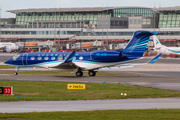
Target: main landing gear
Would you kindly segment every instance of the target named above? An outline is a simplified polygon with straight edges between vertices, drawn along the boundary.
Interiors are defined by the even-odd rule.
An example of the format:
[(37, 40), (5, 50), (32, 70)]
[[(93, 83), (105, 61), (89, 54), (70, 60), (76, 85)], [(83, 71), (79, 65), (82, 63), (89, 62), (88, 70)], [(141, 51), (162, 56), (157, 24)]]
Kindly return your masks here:
[(89, 76), (95, 76), (96, 74), (96, 72), (94, 71), (89, 71), (88, 75), (89, 73)]
[(14, 72), (14, 75), (18, 75), (18, 72), (20, 68), (18, 67), (17, 67)]
[(77, 71), (76, 74), (77, 77), (82, 77), (83, 76), (83, 72), (81, 71)]
[[(96, 76), (96, 72), (92, 70), (88, 72), (89, 76)], [(77, 77), (82, 77), (83, 76), (83, 72), (81, 71), (77, 71), (76, 74)]]

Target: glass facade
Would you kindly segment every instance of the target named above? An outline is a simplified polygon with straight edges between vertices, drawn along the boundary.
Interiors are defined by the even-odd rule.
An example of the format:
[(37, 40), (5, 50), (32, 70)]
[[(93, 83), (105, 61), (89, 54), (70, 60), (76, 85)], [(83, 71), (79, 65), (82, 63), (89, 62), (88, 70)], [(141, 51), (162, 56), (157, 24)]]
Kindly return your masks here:
[(78, 23), (43, 23), (45, 24), (37, 23), (39, 24), (35, 23), (33, 25), (31, 24), (27, 24), (29, 25), (25, 24), (20, 25), (8, 24), (3, 27), (6, 28), (59, 28), (60, 25), (60, 28), (81, 28), (84, 26), (82, 24)]
[(151, 16), (152, 12), (153, 13), (155, 12), (150, 10), (151, 9), (143, 8), (123, 8), (119, 9), (113, 9), (113, 16), (111, 17), (130, 17), (134, 15), (135, 16), (140, 16), (147, 17)]
[(30, 21), (51, 21), (75, 21), (73, 20), (80, 21), (88, 21), (88, 24), (91, 25), (97, 25), (97, 21), (98, 17), (129, 17), (133, 15), (138, 16), (151, 16), (152, 12), (153, 14), (154, 12), (147, 8), (121, 8), (117, 9), (111, 9), (102, 11), (82, 12), (75, 12), (77, 11), (71, 12), (17, 12), (16, 15), (16, 25), (19, 25), (28, 24), (25, 22)]
[[(91, 35), (89, 36), (93, 36), (95, 35), (90, 32), (73, 31), (59, 31), (61, 32), (57, 31), (1, 31), (1, 34), (4, 35), (55, 35), (53, 34), (60, 35), (58, 34), (65, 35), (69, 35), (86, 36)], [(133, 34), (133, 32), (111, 32), (103, 31), (103, 35), (107, 35), (108, 34), (110, 36), (132, 36)], [(178, 35), (179, 37), (180, 33), (179, 31), (170, 31), (172, 32), (166, 31), (159, 31), (161, 32), (156, 32), (160, 35)], [(102, 31), (100, 32), (96, 32), (97, 36), (102, 36)]]
[(60, 21), (89, 21), (89, 24), (92, 25), (97, 25), (97, 18), (100, 17), (110, 17), (111, 15), (111, 13), (107, 11), (103, 11), (99, 12), (59, 12), (61, 13), (57, 12), (48, 12), (44, 13), (40, 12), (30, 13), (32, 12), (20, 13), (21, 12), (16, 13), (16, 25), (19, 25), (28, 24), (25, 22), (30, 21)]
[(159, 26), (160, 28), (173, 27), (180, 27), (180, 11), (164, 11), (160, 12), (159, 22)]
[(142, 20), (141, 19), (137, 19), (133, 18), (135, 19), (130, 19), (129, 22), (130, 26), (132, 24), (141, 24), (142, 22)]

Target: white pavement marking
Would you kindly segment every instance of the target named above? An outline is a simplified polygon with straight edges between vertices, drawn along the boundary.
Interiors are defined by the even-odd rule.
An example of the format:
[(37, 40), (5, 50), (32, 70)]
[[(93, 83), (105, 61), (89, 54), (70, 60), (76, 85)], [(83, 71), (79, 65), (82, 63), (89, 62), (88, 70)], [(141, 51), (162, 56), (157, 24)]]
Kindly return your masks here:
[(10, 76), (10, 74), (0, 74), (0, 76)]
[(0, 102), (0, 113), (12, 113), (37, 112), (41, 112), (60, 111), (78, 111), (97, 110), (109, 110), (128, 109), (180, 109), (180, 98), (153, 98), (151, 99), (127, 99), (107, 100), (91, 100), (63, 101), (30, 101), (10, 102)]
[(13, 56), (19, 53), (0, 53), (0, 56)]

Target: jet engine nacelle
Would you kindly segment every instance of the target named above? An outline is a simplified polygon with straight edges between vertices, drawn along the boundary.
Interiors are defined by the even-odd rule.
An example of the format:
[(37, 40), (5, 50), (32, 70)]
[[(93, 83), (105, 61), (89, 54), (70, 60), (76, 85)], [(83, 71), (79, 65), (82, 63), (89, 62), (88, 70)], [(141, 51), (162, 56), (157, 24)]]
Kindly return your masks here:
[(95, 50), (97, 51), (92, 51), (90, 57), (91, 55), (91, 59), (97, 61), (110, 61), (117, 60), (122, 58), (122, 54), (120, 52), (116, 51), (112, 51), (100, 50)]

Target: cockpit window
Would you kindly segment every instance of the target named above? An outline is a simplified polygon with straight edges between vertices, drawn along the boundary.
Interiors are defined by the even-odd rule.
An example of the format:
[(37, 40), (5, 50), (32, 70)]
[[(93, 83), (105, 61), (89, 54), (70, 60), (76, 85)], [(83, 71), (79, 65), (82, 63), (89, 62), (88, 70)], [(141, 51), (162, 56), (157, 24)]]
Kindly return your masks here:
[(17, 59), (20, 55), (16, 55), (12, 58), (14, 59)]

